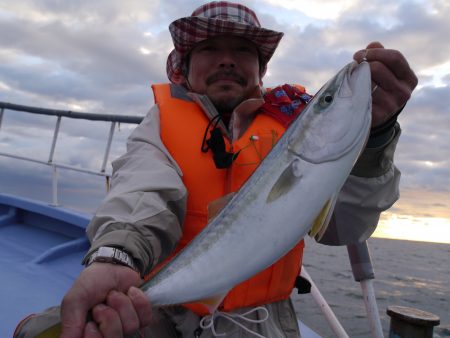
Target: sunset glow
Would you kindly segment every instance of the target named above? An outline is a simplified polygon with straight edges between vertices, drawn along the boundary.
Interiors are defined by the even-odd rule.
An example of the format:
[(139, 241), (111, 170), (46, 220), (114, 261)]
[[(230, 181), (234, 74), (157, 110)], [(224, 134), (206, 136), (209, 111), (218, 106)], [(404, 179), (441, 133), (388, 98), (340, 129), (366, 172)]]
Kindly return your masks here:
[(441, 217), (419, 217), (411, 215), (405, 215), (390, 213), (388, 212), (381, 218), (373, 237), (419, 241), (428, 242), (445, 243), (450, 244), (450, 219)]

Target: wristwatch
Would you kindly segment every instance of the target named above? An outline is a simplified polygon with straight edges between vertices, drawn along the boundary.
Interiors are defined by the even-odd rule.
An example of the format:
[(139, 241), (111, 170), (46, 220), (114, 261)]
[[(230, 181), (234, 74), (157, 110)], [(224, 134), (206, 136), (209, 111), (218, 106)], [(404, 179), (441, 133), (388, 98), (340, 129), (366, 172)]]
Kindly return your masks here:
[(99, 262), (117, 264), (130, 267), (134, 270), (139, 272), (139, 271), (131, 255), (124, 251), (120, 249), (112, 247), (102, 246), (92, 253), (89, 258), (86, 264), (86, 267), (90, 265), (94, 262)]

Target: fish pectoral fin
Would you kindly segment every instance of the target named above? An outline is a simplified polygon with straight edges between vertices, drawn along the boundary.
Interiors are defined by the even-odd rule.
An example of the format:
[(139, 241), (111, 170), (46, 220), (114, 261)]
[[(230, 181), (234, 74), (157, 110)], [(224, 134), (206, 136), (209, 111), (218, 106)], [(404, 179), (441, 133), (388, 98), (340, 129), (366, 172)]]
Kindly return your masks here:
[(310, 237), (314, 237), (318, 241), (321, 239), (327, 228), (334, 210), (334, 206), (335, 206), (338, 194), (334, 194), (325, 204), (313, 223), (313, 225), (308, 234)]
[(270, 203), (276, 200), (290, 191), (301, 178), (302, 174), (299, 165), (300, 161), (296, 158), (290, 163), (280, 175), (277, 180), (272, 187), (267, 197), (266, 202)]
[(206, 307), (210, 313), (212, 313), (219, 308), (225, 297), (228, 293), (228, 291), (224, 293), (223, 293), (204, 299), (198, 301), (198, 303), (199, 303)]

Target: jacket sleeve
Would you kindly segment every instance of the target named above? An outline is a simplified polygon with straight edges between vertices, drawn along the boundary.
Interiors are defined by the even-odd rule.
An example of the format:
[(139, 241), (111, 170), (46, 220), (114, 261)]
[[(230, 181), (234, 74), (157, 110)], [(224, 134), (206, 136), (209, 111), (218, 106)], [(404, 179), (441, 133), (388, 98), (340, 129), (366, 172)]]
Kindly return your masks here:
[(159, 110), (156, 104), (130, 136), (127, 143), (127, 152), (112, 163), (113, 169), (111, 189), (102, 203), (97, 210), (87, 229), (87, 233), (92, 245), (84, 260), (84, 263), (92, 252), (101, 246), (110, 246), (122, 248), (133, 256), (142, 274), (146, 274), (149, 270), (164, 259), (175, 247), (181, 236), (181, 227), (183, 223), (186, 206), (187, 192), (181, 178), (182, 174), (180, 169), (163, 144), (160, 138)]
[(399, 190), (400, 172), (393, 163), (394, 153), (401, 131), (398, 123), (385, 133), (374, 138), (370, 138), (368, 144), (358, 160), (338, 196), (335, 208), (328, 227), (319, 243), (330, 245), (346, 245), (364, 241), (372, 235), (378, 223), (381, 213), (391, 207), (399, 197)]

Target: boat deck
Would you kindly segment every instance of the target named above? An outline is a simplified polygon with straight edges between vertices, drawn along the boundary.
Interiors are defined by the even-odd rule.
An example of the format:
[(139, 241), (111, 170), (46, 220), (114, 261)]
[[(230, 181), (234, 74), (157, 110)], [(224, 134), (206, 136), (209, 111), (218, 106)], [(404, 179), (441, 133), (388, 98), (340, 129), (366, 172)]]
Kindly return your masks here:
[(81, 260), (89, 245), (88, 241), (85, 235), (85, 229), (91, 216), (54, 207), (47, 204), (7, 195), (0, 194), (0, 266), (1, 270), (0, 279), (1, 284), (0, 291), (0, 312), (2, 316), (0, 327), (0, 337), (11, 337), (16, 326), (19, 321), (30, 314), (41, 311), (48, 307), (59, 304), (63, 296), (82, 269)]
[[(90, 220), (91, 216), (60, 208), (32, 200), (4, 194), (0, 194), (0, 300), (0, 311), (1, 315), (0, 328), (0, 337), (12, 337), (14, 330), (19, 322), (28, 315), (40, 312), (49, 307), (60, 304), (62, 298), (82, 269), (81, 260), (90, 246), (85, 234), (86, 227)], [(320, 338), (317, 334), (299, 321), (300, 330), (303, 337), (312, 338)]]

